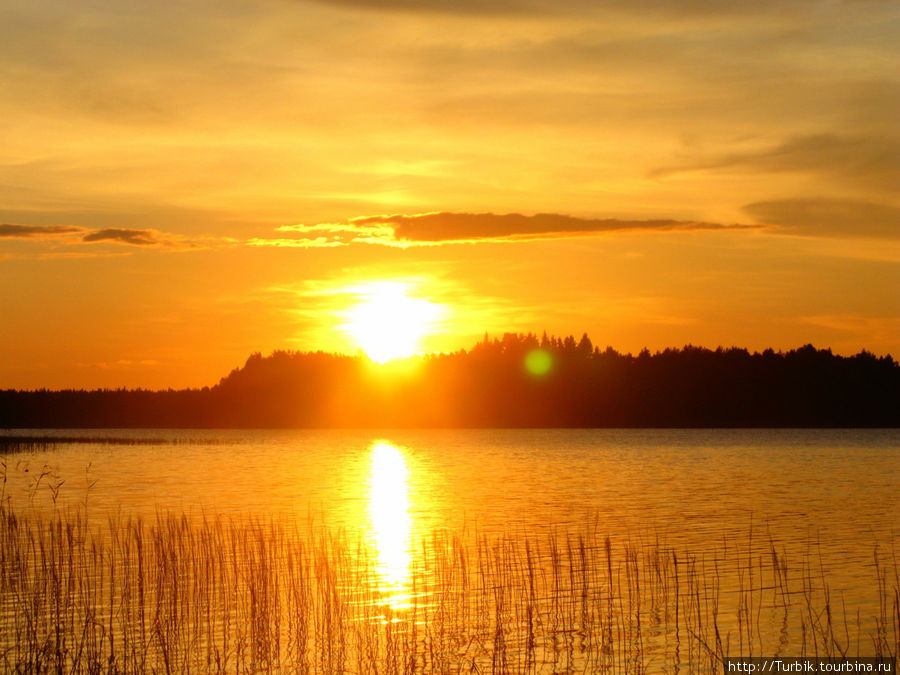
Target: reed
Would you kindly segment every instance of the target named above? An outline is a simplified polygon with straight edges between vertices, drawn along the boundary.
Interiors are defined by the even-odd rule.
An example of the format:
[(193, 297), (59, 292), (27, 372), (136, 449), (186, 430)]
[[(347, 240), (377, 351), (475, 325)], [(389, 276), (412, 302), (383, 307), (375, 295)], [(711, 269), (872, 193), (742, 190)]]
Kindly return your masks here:
[(895, 552), (874, 549), (870, 601), (860, 609), (837, 604), (813, 541), (808, 555), (796, 561), (758, 537), (739, 542), (723, 540), (700, 552), (677, 550), (654, 538), (613, 541), (594, 526), (492, 535), (468, 531), (431, 533), (416, 544), (414, 563), (402, 589), (386, 587), (375, 554), (365, 540), (309, 521), (161, 514), (152, 520), (113, 518), (103, 527), (90, 524), (82, 508), (44, 513), (15, 509), (8, 501), (0, 505), (0, 671), (30, 673), (255, 672), (356, 673), (720, 672), (725, 655), (897, 656), (900, 645), (900, 584)]
[(0, 436), (0, 453), (6, 454), (42, 451), (47, 450), (59, 445), (87, 444), (94, 445), (113, 445), (117, 446), (126, 445), (134, 446), (151, 445), (215, 445), (234, 442), (236, 441), (212, 437), (172, 436), (145, 437), (141, 436), (79, 435), (64, 436), (4, 434)]

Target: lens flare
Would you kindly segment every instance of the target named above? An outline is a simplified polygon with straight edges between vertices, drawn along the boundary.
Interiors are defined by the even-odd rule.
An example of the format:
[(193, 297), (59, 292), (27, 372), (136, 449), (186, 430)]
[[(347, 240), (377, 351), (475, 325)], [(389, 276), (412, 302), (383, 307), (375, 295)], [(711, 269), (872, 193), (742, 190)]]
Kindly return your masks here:
[(553, 364), (553, 359), (551, 354), (547, 351), (543, 349), (534, 349), (527, 354), (525, 360), (525, 367), (528, 372), (535, 376), (542, 376), (549, 372)]

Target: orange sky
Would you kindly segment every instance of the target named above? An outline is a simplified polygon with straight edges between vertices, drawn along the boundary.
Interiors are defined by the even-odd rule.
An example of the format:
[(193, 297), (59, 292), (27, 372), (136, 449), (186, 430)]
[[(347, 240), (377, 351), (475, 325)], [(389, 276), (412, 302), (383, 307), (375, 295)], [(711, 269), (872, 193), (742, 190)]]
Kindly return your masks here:
[(863, 349), (900, 356), (900, 135), (895, 119), (900, 106), (900, 4), (873, 0), (789, 1), (504, 0), (495, 2), (416, 0), (0, 1), (0, 387), (197, 386), (214, 383), (253, 352), (290, 349), (356, 351), (346, 314), (368, 283), (387, 279), (403, 284), (410, 296), (440, 307), (421, 346), (441, 350), (468, 347), (486, 331), (588, 332), (596, 344), (626, 351), (690, 344), (789, 349), (808, 342), (846, 354)]

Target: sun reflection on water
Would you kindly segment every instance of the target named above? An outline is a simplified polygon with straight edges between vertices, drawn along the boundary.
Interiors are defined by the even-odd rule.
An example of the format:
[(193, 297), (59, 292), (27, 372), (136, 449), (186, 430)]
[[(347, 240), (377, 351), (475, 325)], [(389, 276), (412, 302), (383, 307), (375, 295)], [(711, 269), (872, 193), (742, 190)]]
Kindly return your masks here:
[(381, 585), (378, 589), (391, 609), (398, 610), (408, 605), (410, 599), (408, 589), (411, 573), (411, 540), (412, 522), (409, 510), (409, 472), (406, 459), (399, 449), (383, 440), (372, 444), (369, 504), (369, 515), (376, 553), (377, 569)]

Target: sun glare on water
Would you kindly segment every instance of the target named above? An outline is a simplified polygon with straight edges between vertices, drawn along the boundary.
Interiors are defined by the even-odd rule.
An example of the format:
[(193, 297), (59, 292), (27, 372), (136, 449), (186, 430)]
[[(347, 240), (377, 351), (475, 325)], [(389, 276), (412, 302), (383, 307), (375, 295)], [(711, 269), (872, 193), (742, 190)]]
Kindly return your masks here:
[(441, 314), (441, 306), (424, 299), (412, 297), (408, 294), (408, 284), (396, 281), (371, 282), (355, 290), (361, 300), (347, 312), (348, 321), (341, 327), (374, 362), (383, 363), (394, 359), (412, 356), (421, 351), (421, 341)]
[(380, 591), (385, 594), (388, 604), (395, 609), (402, 609), (409, 601), (407, 585), (410, 577), (412, 520), (410, 514), (409, 489), (409, 472), (403, 452), (398, 448), (384, 441), (378, 441), (371, 447), (371, 464), (369, 506), (369, 515), (377, 558), (377, 567), (381, 581)]

